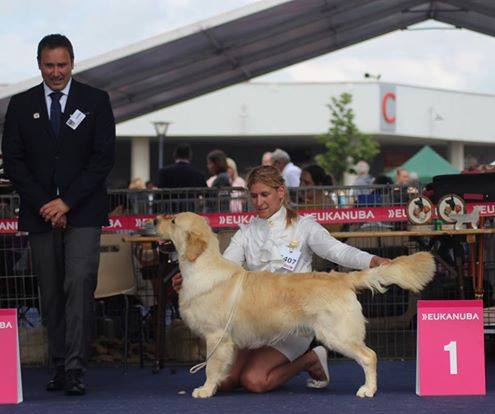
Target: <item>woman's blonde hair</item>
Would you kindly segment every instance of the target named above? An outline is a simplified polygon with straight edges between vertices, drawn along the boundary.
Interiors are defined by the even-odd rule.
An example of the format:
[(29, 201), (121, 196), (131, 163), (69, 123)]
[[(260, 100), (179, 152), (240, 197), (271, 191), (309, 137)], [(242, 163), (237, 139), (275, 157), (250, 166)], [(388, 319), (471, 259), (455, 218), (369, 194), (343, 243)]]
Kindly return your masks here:
[(289, 207), (289, 197), (287, 188), (284, 180), (278, 169), (272, 166), (262, 166), (264, 165), (253, 168), (247, 176), (247, 188), (249, 189), (255, 184), (259, 182), (276, 190), (283, 186), (285, 195), (282, 201), (283, 206), (287, 209), (286, 221), (286, 226), (290, 225), (298, 218), (298, 213), (293, 209)]
[(144, 182), (142, 178), (138, 177), (132, 179), (128, 187), (128, 189), (138, 190), (145, 189), (146, 187)]
[(235, 162), (232, 158), (228, 157), (226, 159), (227, 163), (227, 167), (232, 169), (233, 171), (233, 179), (236, 179), (238, 176), (237, 166)]

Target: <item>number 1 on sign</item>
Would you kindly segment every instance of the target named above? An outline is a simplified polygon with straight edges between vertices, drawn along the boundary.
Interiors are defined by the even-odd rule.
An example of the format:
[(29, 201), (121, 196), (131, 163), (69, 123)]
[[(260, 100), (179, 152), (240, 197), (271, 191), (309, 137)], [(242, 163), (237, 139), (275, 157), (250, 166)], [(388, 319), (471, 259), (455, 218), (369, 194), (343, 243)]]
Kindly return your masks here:
[(458, 374), (457, 363), (457, 345), (456, 341), (451, 341), (450, 343), (444, 346), (444, 351), (448, 351), (449, 353), (450, 361), (450, 375), (454, 375)]

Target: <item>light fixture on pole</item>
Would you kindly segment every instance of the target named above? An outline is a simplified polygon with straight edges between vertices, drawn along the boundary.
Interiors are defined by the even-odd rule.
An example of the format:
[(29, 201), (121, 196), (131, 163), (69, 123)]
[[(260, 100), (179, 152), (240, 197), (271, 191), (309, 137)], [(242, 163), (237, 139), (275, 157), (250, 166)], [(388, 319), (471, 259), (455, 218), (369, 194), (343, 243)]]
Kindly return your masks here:
[(155, 121), (157, 122), (152, 122), (154, 126), (156, 134), (158, 138), (159, 147), (158, 152), (159, 150), (158, 157), (158, 169), (164, 168), (164, 140), (167, 133), (168, 128), (171, 123), (163, 121)]

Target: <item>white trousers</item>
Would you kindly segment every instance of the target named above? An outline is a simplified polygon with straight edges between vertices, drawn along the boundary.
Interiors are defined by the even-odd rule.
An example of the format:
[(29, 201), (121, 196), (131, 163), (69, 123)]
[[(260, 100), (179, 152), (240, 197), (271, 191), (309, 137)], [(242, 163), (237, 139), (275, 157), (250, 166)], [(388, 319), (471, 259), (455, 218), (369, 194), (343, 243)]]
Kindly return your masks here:
[(271, 346), (276, 349), (288, 358), (291, 362), (303, 354), (307, 351), (314, 337), (312, 334), (306, 336), (302, 336), (295, 334), (289, 336), (273, 345)]

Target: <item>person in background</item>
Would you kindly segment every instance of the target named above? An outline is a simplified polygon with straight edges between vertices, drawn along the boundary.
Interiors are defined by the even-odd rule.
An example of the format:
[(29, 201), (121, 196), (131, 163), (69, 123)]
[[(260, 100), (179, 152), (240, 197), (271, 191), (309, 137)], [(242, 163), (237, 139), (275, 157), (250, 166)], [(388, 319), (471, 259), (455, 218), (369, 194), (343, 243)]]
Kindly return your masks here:
[[(226, 154), (221, 150), (212, 150), (207, 156), (207, 167), (212, 175), (207, 181), (208, 187), (219, 189), (232, 186), (230, 180), (227, 170), (228, 168)], [(206, 208), (207, 212), (223, 212), (230, 211), (230, 192), (225, 190), (214, 192), (207, 193)]]
[(174, 163), (164, 168), (160, 169), (158, 176), (158, 188), (199, 188), (206, 187), (206, 181), (204, 175), (191, 164), (193, 154), (190, 145), (187, 143), (180, 143), (175, 148), (173, 154)]
[(356, 165), (355, 169), (357, 174), (357, 176), (354, 181), (353, 185), (360, 186), (373, 184), (374, 179), (369, 173), (370, 168), (369, 164), (365, 161), (359, 161)]
[(266, 152), (262, 154), (261, 165), (266, 166), (272, 165), (272, 153), (270, 152)]
[[(392, 197), (391, 190), (389, 189), (384, 190), (380, 188), (374, 188), (371, 192), (367, 198), (365, 205), (371, 206), (384, 205), (390, 205), (392, 202)], [(393, 180), (389, 176), (382, 174), (377, 176), (374, 180), (373, 185), (393, 185)]]
[(148, 180), (145, 184), (145, 188), (148, 190), (156, 190), (157, 188), (151, 180)]
[(230, 187), (231, 185), (230, 179), (227, 170), (228, 167), (227, 162), (227, 158), (225, 154), (222, 150), (214, 150), (209, 152), (207, 156), (207, 167), (209, 171), (212, 175), (207, 181), (208, 187), (215, 188)]
[(323, 168), (315, 164), (304, 167), (301, 172), (299, 196), (299, 202), (303, 204), (305, 208), (321, 208), (335, 206), (335, 202), (332, 198), (331, 192), (327, 189), (305, 189), (305, 187), (326, 186), (333, 186), (334, 182), (333, 177), (325, 172)]
[(272, 160), (272, 165), (278, 169), (281, 173), (285, 181), (287, 187), (298, 187), (300, 181), (301, 169), (292, 163), (289, 154), (285, 151), (281, 149), (277, 149), (271, 154)]
[(465, 166), (466, 168), (460, 173), (462, 174), (476, 174), (482, 172), (479, 164), (478, 159), (472, 156), (468, 156), (466, 157)]
[(143, 179), (139, 177), (134, 177), (130, 182), (128, 186), (128, 190), (131, 190), (127, 194), (128, 204), (128, 208), (131, 214), (147, 214), (148, 210), (148, 198), (146, 193), (142, 190), (146, 189), (145, 183)]
[(416, 171), (411, 171), (409, 175), (409, 184), (412, 186), (418, 186), (419, 184), (419, 178), (418, 173), (414, 172)]
[(101, 227), (108, 225), (108, 205), (106, 181), (115, 161), (115, 122), (108, 93), (78, 81), (72, 77), (74, 62), (73, 46), (68, 38), (60, 34), (52, 34), (44, 37), (38, 44), (37, 63), (44, 82), (26, 91), (12, 96), (6, 114), (2, 144), (6, 172), (20, 196), (19, 230), (28, 232), (34, 270), (40, 287), (42, 312), (47, 328), (50, 364), (55, 370), (54, 376), (47, 384), (46, 391), (64, 390), (67, 395), (85, 395), (84, 379), (94, 328), (94, 293), (96, 288), (99, 263)]
[(136, 177), (132, 179), (129, 184), (128, 187), (129, 190), (142, 190), (146, 189), (146, 187), (143, 179), (139, 177)]
[[(237, 169), (237, 165), (233, 159), (228, 157), (227, 162), (228, 167), (227, 170), (229, 176), (230, 182), (232, 187), (246, 188), (246, 184), (244, 179), (238, 175)], [(232, 191), (230, 195), (232, 199), (230, 202), (230, 212), (242, 212), (245, 200), (241, 199), (247, 192), (237, 191)]]
[[(256, 216), (249, 224), (240, 226), (222, 256), (244, 266), (249, 271), (270, 271), (285, 274), (289, 277), (292, 272), (307, 272), (311, 271), (313, 253), (347, 267), (358, 269), (389, 264), (390, 260), (369, 254), (335, 239), (319, 224), (310, 216), (303, 217), (289, 207), (287, 187), (279, 171), (271, 166), (260, 166), (253, 169), (248, 176), (247, 184)], [(329, 382), (326, 350), (321, 346), (308, 350), (314, 336), (309, 332), (293, 333), (273, 345), (255, 349), (239, 349), (229, 375), (219, 389), (223, 391), (228, 391), (241, 386), (250, 391), (260, 393), (272, 390), (284, 384), (302, 371), (307, 371), (311, 377), (307, 379), (306, 386), (312, 388), (324, 388)], [(182, 276), (178, 274), (171, 279), (174, 289), (179, 290), (182, 283)], [(292, 257), (295, 261), (294, 266), (289, 268), (284, 264), (283, 255)]]
[(410, 175), (409, 171), (403, 168), (398, 168), (396, 172), (395, 183), (399, 186), (394, 188), (393, 193), (393, 200), (394, 204), (398, 205), (402, 205), (406, 203), (409, 199), (409, 189)]
[(412, 194), (417, 193), (420, 186), (419, 176), (418, 175), (415, 171), (411, 171), (410, 174), (409, 178), (409, 182), (408, 193)]
[[(168, 189), (207, 188), (205, 176), (191, 164), (193, 155), (191, 147), (188, 143), (180, 143), (175, 148), (173, 154), (174, 163), (159, 170), (158, 179), (158, 187)], [(170, 193), (170, 200), (159, 200), (155, 201), (156, 210), (160, 212), (175, 213), (183, 211), (201, 211), (203, 201), (195, 191), (185, 190), (183, 191), (175, 190)]]
[[(355, 186), (368, 186), (373, 184), (374, 179), (369, 173), (370, 168), (369, 164), (365, 161), (360, 161), (356, 164), (355, 169), (357, 176), (352, 185)], [(353, 189), (352, 194), (357, 197), (360, 195), (366, 195), (372, 192), (368, 189), (364, 189)]]
[(405, 186), (409, 185), (410, 175), (409, 171), (403, 168), (398, 168), (396, 171), (395, 184), (402, 185), (400, 186)]
[(240, 187), (244, 188), (246, 187), (246, 183), (244, 179), (238, 175), (237, 166), (235, 161), (231, 158), (227, 157), (226, 162), (227, 160), (227, 171), (230, 181), (231, 186), (234, 187)]

